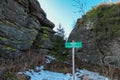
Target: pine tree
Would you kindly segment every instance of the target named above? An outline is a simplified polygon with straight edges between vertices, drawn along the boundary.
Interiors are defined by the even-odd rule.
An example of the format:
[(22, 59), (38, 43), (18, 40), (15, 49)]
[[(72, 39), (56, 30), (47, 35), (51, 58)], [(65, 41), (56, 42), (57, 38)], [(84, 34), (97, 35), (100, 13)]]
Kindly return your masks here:
[(56, 35), (64, 38), (65, 34), (64, 27), (63, 29), (60, 23), (57, 29)]
[(61, 61), (65, 60), (69, 53), (68, 54), (68, 50), (66, 50), (65, 46), (65, 42), (64, 38), (65, 34), (64, 36), (65, 31), (64, 30), (61, 26), (61, 25), (60, 23), (57, 29), (56, 35), (55, 36), (55, 40), (53, 44), (53, 49), (51, 53), (53, 54), (51, 55), (53, 55), (60, 61)]

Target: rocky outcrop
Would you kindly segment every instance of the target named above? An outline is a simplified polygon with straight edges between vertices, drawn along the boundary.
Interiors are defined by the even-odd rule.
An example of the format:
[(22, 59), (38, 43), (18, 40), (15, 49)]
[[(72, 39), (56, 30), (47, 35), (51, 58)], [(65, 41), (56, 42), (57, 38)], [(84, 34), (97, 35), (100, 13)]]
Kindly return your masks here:
[(8, 58), (16, 56), (23, 52), (32, 48), (33, 49), (51, 49), (52, 47), (52, 40), (54, 36), (54, 31), (52, 29), (54, 28), (54, 24), (46, 18), (46, 14), (43, 10), (39, 4), (37, 0), (0, 0), (0, 57), (4, 58)]
[(69, 41), (75, 40), (76, 41), (81, 41), (83, 43), (83, 47), (80, 49), (76, 49), (76, 57), (78, 57), (81, 61), (90, 63), (95, 64), (102, 66), (116, 65), (115, 66), (116, 68), (120, 68), (120, 22), (119, 24), (120, 16), (120, 12), (119, 7), (120, 9), (120, 4), (115, 4), (111, 5), (107, 4), (104, 4), (97, 6), (92, 9), (92, 10), (88, 12), (80, 19), (78, 19), (74, 29), (72, 31), (69, 37)]

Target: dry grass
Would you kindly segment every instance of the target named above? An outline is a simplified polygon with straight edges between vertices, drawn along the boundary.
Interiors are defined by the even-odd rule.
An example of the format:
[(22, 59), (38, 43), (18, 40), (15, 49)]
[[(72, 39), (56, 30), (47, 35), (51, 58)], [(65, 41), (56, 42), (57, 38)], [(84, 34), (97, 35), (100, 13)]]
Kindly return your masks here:
[(90, 63), (79, 61), (81, 60), (76, 58), (76, 67), (77, 67), (81, 69), (85, 69), (96, 72), (100, 73), (100, 74), (108, 77), (113, 80), (116, 80), (114, 79), (119, 80), (120, 80), (120, 69), (116, 68), (114, 65), (110, 65), (107, 67), (103, 66), (105, 67), (97, 65), (95, 65)]
[(103, 68), (103, 73), (104, 75), (110, 77), (108, 78), (113, 79), (114, 75), (115, 68), (114, 67), (114, 66), (109, 65), (108, 68)]
[[(71, 66), (70, 64), (66, 64), (62, 62), (53, 61), (49, 64), (45, 64), (44, 61), (45, 63), (45, 55), (43, 54), (35, 53), (31, 51), (27, 51), (26, 53), (22, 53), (24, 54), (20, 56), (10, 60), (2, 61), (2, 64), (0, 66), (0, 70), (6, 70), (10, 72), (17, 73), (16, 72), (28, 70), (35, 67), (36, 65), (40, 66), (41, 65), (45, 65), (45, 69), (52, 71), (58, 72), (62, 72), (67, 73), (72, 71)], [(112, 80), (114, 76), (115, 77), (114, 73), (115, 74), (119, 74), (118, 75), (116, 79), (120, 80), (119, 79), (118, 77), (120, 76), (120, 70), (115, 69), (114, 66), (109, 66), (108, 68), (104, 67), (103, 68), (99, 66), (90, 64), (89, 63), (81, 62), (80, 60), (76, 58), (76, 67), (80, 68), (84, 69), (82, 68), (87, 69), (92, 71), (101, 72), (99, 73), (106, 75), (104, 76), (109, 76)], [(17, 78), (18, 78), (17, 80), (27, 80), (28, 78), (26, 79), (26, 76), (22, 75), (17, 75), (16, 73)], [(71, 60), (71, 56), (69, 60), (70, 60), (69, 62), (68, 60), (68, 62), (72, 63), (70, 62)], [(84, 76), (85, 80), (87, 80), (86, 76), (85, 78)]]
[(65, 63), (63, 62), (53, 61), (49, 64), (46, 64), (45, 67), (45, 69), (56, 72), (69, 73), (73, 70), (72, 69), (71, 65)]
[[(30, 51), (28, 51), (24, 53), (18, 57), (17, 57), (13, 59), (3, 59), (1, 63), (0, 64), (0, 70), (4, 71), (7, 72), (5, 71), (16, 74), (17, 77), (17, 74), (15, 73), (22, 71), (28, 70), (32, 68), (35, 68), (35, 66), (39, 66), (43, 64), (44, 64), (45, 59), (45, 55), (43, 54), (37, 53)], [(18, 80), (20, 80), (19, 78)]]
[(10, 60), (9, 60), (8, 64), (7, 62), (2, 64), (1, 66), (3, 66), (3, 67), (8, 69), (9, 70), (13, 72), (22, 71), (24, 71), (34, 67), (35, 66), (39, 65), (44, 64), (45, 55), (37, 54), (38, 53), (33, 53), (29, 51), (20, 56)]

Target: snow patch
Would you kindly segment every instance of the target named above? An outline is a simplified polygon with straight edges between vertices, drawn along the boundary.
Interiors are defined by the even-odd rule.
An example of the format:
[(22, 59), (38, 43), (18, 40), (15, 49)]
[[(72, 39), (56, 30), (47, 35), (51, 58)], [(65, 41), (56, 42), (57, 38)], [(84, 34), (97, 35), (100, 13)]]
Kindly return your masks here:
[(50, 64), (48, 63), (52, 63), (50, 62), (56, 59), (55, 58), (49, 55), (46, 55), (46, 59), (45, 63)]
[[(72, 80), (72, 74), (70, 73), (65, 73), (67, 74), (61, 73), (53, 72), (46, 70), (44, 70), (44, 66), (40, 66), (42, 67), (35, 67), (41, 70), (39, 72), (35, 72), (35, 71), (31, 69), (30, 71), (26, 71), (24, 72), (23, 73), (24, 75), (25, 73), (25, 75), (30, 77), (30, 80)], [(111, 80), (106, 77), (100, 75), (99, 73), (93, 72), (86, 70), (81, 70), (77, 69), (77, 71), (75, 75), (75, 80), (86, 80), (84, 79), (89, 80)], [(22, 72), (20, 72), (17, 74), (22, 74), (22, 73)]]

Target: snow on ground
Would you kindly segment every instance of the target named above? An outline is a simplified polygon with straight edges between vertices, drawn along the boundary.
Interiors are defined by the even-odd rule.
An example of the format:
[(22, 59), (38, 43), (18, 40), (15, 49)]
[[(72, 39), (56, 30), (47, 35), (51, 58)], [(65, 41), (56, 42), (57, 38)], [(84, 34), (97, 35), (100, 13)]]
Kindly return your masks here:
[[(44, 70), (44, 66), (39, 67), (35, 68), (39, 70), (39, 72), (37, 71), (36, 73), (34, 70), (30, 70), (25, 72), (20, 72), (17, 74), (25, 74), (25, 75), (30, 77), (30, 80), (72, 80), (72, 74), (70, 73), (65, 73), (67, 74), (61, 73), (53, 72), (46, 70)], [(93, 72), (86, 70), (81, 70), (77, 69), (77, 71), (75, 75), (76, 75), (75, 78), (75, 80), (111, 80), (106, 77), (100, 75), (99, 73)]]
[(46, 56), (46, 61), (45, 61), (47, 64), (54, 60), (55, 60), (55, 58), (51, 56), (47, 55)]
[[(70, 73), (65, 73), (67, 74), (62, 73), (52, 72), (53, 71), (44, 70), (44, 66), (40, 66), (40, 67), (37, 66), (35, 70), (35, 71), (32, 69), (28, 71), (22, 72), (18, 72), (18, 74), (25, 74), (25, 75), (30, 77), (30, 80), (72, 80), (72, 74)], [(76, 69), (75, 78), (75, 80), (111, 80), (106, 77), (100, 75), (99, 73), (93, 72), (86, 70), (82, 70)], [(46, 55), (46, 62), (45, 60), (46, 64), (48, 64), (53, 60), (57, 60), (53, 57), (48, 55)]]

